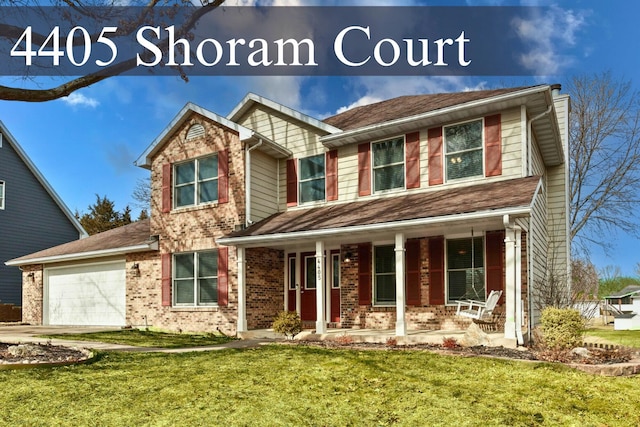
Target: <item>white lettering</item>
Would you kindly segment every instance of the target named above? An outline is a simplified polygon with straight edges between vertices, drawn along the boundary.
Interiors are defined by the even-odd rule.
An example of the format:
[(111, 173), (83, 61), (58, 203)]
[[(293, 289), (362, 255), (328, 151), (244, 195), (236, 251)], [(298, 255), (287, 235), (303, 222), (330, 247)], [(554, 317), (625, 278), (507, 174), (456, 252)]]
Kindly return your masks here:
[(159, 64), (162, 58), (162, 52), (159, 47), (144, 38), (144, 32), (151, 31), (155, 36), (158, 40), (160, 37), (160, 28), (158, 27), (144, 26), (139, 29), (136, 34), (136, 39), (139, 44), (144, 48), (154, 55), (155, 59), (151, 62), (145, 62), (139, 53), (137, 54), (136, 67), (141, 65), (149, 67), (155, 66)]
[(368, 56), (364, 61), (358, 62), (353, 62), (347, 59), (345, 55), (344, 56), (343, 45), (344, 39), (347, 33), (353, 30), (357, 30), (363, 32), (367, 36), (367, 40), (370, 40), (370, 32), (369, 27), (351, 26), (344, 29), (339, 33), (334, 41), (334, 52), (338, 58), (340, 62), (351, 67), (358, 67), (363, 65), (367, 63), (372, 56)]

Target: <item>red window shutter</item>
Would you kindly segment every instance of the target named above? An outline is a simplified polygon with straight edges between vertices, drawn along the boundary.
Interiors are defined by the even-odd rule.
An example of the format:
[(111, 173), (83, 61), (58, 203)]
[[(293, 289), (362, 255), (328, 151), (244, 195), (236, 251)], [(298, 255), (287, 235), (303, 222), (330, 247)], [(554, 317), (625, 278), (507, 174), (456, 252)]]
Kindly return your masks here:
[(421, 282), (421, 261), (420, 240), (408, 240), (405, 247), (406, 261), (406, 303), (409, 305), (421, 305), (421, 292), (420, 288)]
[(443, 184), (443, 140), (442, 127), (432, 128), (428, 130), (428, 163), (429, 185), (434, 185)]
[(370, 143), (358, 144), (358, 192), (359, 196), (366, 196), (371, 194), (371, 168), (370, 147)]
[(442, 236), (429, 238), (429, 303), (432, 305), (441, 305), (445, 303), (444, 286), (444, 276), (445, 272), (444, 261), (444, 237)]
[[(504, 291), (504, 245), (505, 233), (501, 229), (500, 231), (495, 231), (487, 232), (485, 237), (486, 255), (486, 265), (487, 295), (493, 290), (500, 290)], [(504, 292), (499, 302), (501, 304), (504, 300)]]
[(228, 188), (228, 165), (229, 155), (228, 150), (223, 150), (218, 152), (218, 203), (226, 203), (229, 201)]
[(501, 147), (502, 143), (501, 138), (501, 115), (499, 114), (485, 117), (484, 123), (485, 129), (485, 155), (486, 177), (502, 175), (502, 156)]
[(372, 301), (372, 247), (370, 243), (358, 244), (358, 287), (359, 305), (371, 305)]
[(412, 133), (406, 134), (405, 150), (406, 164), (405, 163), (406, 171), (406, 189), (420, 188), (420, 136), (419, 132), (414, 132)]
[(171, 292), (172, 286), (171, 260), (172, 254), (166, 253), (161, 255), (161, 284), (162, 306), (171, 306), (172, 302)]
[(326, 200), (331, 201), (338, 200), (338, 150), (332, 150), (326, 153)]
[(162, 164), (162, 207), (161, 211), (164, 213), (170, 212), (172, 207), (171, 195), (172, 191), (172, 180), (171, 176), (172, 170), (172, 166), (170, 163)]
[(297, 188), (298, 184), (297, 171), (297, 161), (294, 157), (293, 159), (287, 159), (287, 175), (286, 192), (287, 206), (297, 206)]
[(228, 306), (228, 247), (219, 247), (218, 250), (218, 306)]

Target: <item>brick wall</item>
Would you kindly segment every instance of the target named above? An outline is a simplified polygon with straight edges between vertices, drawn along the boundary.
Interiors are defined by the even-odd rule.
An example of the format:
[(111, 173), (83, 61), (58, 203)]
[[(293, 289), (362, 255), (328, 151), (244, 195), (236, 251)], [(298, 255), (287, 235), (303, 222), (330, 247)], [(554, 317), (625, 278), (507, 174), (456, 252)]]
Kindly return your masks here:
[(248, 248), (245, 253), (246, 259), (246, 274), (247, 324), (248, 329), (257, 329), (270, 328), (276, 314), (284, 309), (284, 251), (265, 248)]
[(21, 307), (12, 304), (8, 304), (0, 303), (0, 322), (20, 322), (22, 319), (22, 314)]
[(22, 266), (22, 293), (22, 322), (35, 325), (41, 325), (43, 320), (43, 267), (41, 264)]

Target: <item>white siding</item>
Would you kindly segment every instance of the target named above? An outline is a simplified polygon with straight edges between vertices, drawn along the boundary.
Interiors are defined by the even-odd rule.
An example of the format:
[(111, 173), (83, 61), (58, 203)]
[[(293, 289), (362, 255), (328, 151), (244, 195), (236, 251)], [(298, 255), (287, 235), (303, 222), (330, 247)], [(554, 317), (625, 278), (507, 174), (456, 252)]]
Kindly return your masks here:
[(278, 210), (278, 179), (277, 175), (278, 165), (278, 161), (264, 153), (254, 149), (250, 154), (251, 158), (251, 208), (250, 219), (255, 222), (263, 219), (277, 212)]

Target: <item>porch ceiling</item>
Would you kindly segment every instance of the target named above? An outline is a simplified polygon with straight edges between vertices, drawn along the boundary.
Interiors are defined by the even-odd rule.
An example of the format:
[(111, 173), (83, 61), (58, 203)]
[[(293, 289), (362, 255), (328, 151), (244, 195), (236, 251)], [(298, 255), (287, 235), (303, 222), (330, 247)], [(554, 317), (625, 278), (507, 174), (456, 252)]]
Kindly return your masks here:
[(504, 214), (528, 215), (532, 201), (540, 181), (540, 177), (527, 177), (456, 188), (362, 201), (330, 205), (316, 208), (297, 209), (275, 214), (243, 230), (237, 231), (217, 241), (221, 244), (251, 246), (288, 244), (314, 238), (329, 239), (349, 235), (350, 241), (356, 242), (358, 238), (371, 238), (371, 233), (390, 232), (412, 232), (431, 224), (456, 223), (463, 227), (502, 224), (497, 220)]

